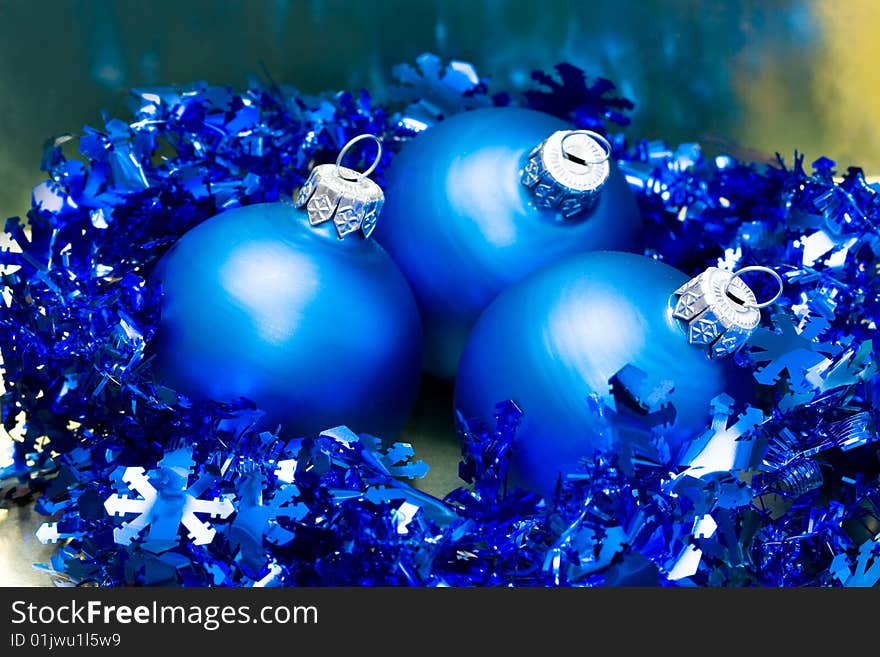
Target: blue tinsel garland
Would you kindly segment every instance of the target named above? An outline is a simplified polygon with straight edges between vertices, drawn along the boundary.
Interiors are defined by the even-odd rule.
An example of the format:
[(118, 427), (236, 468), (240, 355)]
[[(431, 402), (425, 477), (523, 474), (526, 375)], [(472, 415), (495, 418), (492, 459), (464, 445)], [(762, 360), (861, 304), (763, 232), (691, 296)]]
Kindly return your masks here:
[[(288, 88), (256, 83), (244, 92), (204, 85), (132, 91), (132, 117), (49, 142), (42, 162), (49, 179), (35, 189), (28, 220), (9, 219), (5, 229), (15, 246), (2, 250), (3, 309), (0, 318), (0, 344), (7, 390), (1, 401), (4, 427), (18, 437), (13, 464), (0, 472), (0, 495), (13, 501), (38, 496), (37, 508), (56, 519), (41, 526), (37, 537), (59, 545), (51, 570), (76, 584), (273, 585), (602, 585), (630, 583), (677, 585), (873, 585), (880, 580), (880, 501), (876, 421), (877, 374), (873, 338), (880, 313), (880, 194), (856, 168), (837, 180), (833, 162), (822, 157), (808, 174), (797, 154), (793, 165), (757, 166), (726, 157), (706, 158), (697, 145), (631, 144), (611, 133), (620, 165), (638, 194), (648, 230), (646, 253), (693, 274), (710, 265), (772, 264), (786, 275), (785, 295), (738, 359), (754, 372), (768, 416), (753, 408), (738, 418), (730, 417), (731, 399), (717, 398), (702, 444), (729, 445), (727, 463), (697, 457), (689, 468), (642, 458), (633, 449), (600, 455), (562, 485), (554, 501), (506, 488), (506, 460), (521, 413), (511, 402), (499, 403), (496, 427), (461, 426), (463, 486), (439, 501), (403, 482), (426, 472), (407, 444), (383, 449), (378, 440), (337, 428), (309, 439), (251, 431), (255, 408), (195, 403), (154, 385), (145, 352), (157, 322), (156, 292), (145, 279), (152, 263), (188, 229), (227, 207), (290, 197), (316, 162), (330, 161), (349, 138), (370, 131), (394, 146), (452, 113), (489, 105), (523, 104), (601, 131), (626, 123), (631, 102), (615, 96), (608, 80), (591, 81), (569, 64), (533, 76), (538, 86), (520, 99), (494, 93), (469, 65), (425, 56), (394, 71), (401, 85), (394, 103), (376, 106), (366, 92), (307, 98)], [(632, 399), (619, 398), (612, 409), (591, 400), (597, 413), (625, 413)], [(65, 142), (78, 143), (79, 156), (64, 155)], [(395, 152), (387, 148), (376, 179)], [(657, 409), (664, 401), (645, 391)]]

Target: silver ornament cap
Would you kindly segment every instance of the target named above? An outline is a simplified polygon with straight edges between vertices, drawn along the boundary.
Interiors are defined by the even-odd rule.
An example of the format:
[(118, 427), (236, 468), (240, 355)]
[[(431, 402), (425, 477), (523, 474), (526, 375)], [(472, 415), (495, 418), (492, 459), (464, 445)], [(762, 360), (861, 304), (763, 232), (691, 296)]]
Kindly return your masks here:
[(599, 198), (601, 190), (610, 176), (611, 145), (601, 134), (588, 130), (561, 130), (555, 132), (532, 150), (521, 175), (521, 183), (532, 191), (534, 204), (539, 208), (556, 209), (567, 220), (592, 210)]
[[(688, 343), (706, 348), (710, 358), (719, 358), (732, 354), (743, 346), (760, 323), (760, 309), (774, 303), (782, 293), (782, 279), (773, 269), (761, 266), (749, 266), (734, 272), (710, 267), (675, 291), (672, 298), (673, 309), (672, 316), (680, 322), (686, 333)], [(771, 275), (778, 283), (779, 289), (775, 296), (766, 302), (758, 303), (755, 294), (742, 279), (742, 275), (749, 272), (761, 272)]]
[[(305, 206), (311, 225), (317, 225), (332, 220), (340, 239), (359, 231), (364, 238), (369, 238), (375, 227), (378, 216), (384, 201), (384, 193), (376, 183), (368, 178), (378, 165), (382, 154), (382, 144), (379, 138), (370, 134), (363, 134), (352, 139), (341, 149), (335, 164), (324, 164), (315, 166), (293, 203), (298, 208)], [(365, 139), (372, 139), (377, 144), (377, 153), (371, 166), (363, 173), (341, 166), (344, 156), (353, 145)]]

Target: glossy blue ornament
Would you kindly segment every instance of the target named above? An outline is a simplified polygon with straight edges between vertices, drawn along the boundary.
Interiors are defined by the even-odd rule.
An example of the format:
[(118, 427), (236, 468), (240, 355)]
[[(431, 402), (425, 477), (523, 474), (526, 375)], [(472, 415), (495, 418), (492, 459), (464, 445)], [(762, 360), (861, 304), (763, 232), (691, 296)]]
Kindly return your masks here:
[(529, 277), (502, 293), (484, 312), (467, 342), (456, 379), (455, 405), (465, 417), (491, 419), (496, 403), (512, 398), (524, 413), (514, 447), (511, 473), (516, 482), (550, 495), (560, 474), (576, 469), (579, 458), (591, 456), (598, 448), (607, 448), (608, 432), (588, 402), (590, 395), (607, 398), (610, 378), (630, 364), (655, 381), (670, 380), (675, 387), (668, 397), (676, 412), (667, 440), (673, 457), (711, 424), (710, 401), (724, 391), (739, 401), (751, 400), (754, 388), (745, 371), (728, 358), (710, 359), (707, 349), (690, 343), (685, 331), (672, 314), (671, 298), (689, 277), (666, 264), (640, 255), (617, 252), (595, 252), (569, 257)]
[(562, 120), (533, 110), (508, 107), (476, 110), (459, 114), (436, 124), (405, 145), (388, 170), (386, 178), (387, 202), (375, 235), (399, 265), (414, 291), (422, 316), (425, 334), (425, 369), (436, 376), (452, 378), (467, 335), (480, 313), (503, 289), (537, 269), (568, 254), (599, 249), (629, 250), (639, 245), (641, 221), (636, 203), (621, 173), (611, 163), (610, 175), (591, 211), (566, 219), (559, 209), (544, 209), (537, 206), (533, 191), (520, 182), (531, 151), (556, 131), (572, 128)]
[(162, 259), (155, 274), (162, 282), (161, 322), (153, 347), (158, 375), (171, 387), (192, 397), (231, 401), (245, 396), (266, 412), (265, 427), (282, 426), (282, 435), (308, 435), (343, 423), (355, 431), (386, 437), (397, 436), (414, 403), (420, 378), (421, 330), (416, 306), (405, 279), (380, 245), (359, 235), (340, 239), (333, 221), (311, 225), (308, 211), (285, 202), (239, 207), (209, 219), (184, 235)]

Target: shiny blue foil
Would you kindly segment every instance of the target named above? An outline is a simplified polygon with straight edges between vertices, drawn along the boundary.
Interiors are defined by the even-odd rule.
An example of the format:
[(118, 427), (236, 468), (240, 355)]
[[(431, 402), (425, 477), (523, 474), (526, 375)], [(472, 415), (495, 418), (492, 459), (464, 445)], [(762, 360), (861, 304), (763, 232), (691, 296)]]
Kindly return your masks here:
[[(628, 140), (615, 132), (631, 106), (606, 80), (591, 80), (570, 64), (534, 76), (536, 87), (520, 98), (495, 89), (469, 65), (428, 56), (397, 69), (400, 95), (377, 104), (366, 91), (305, 97), (292, 88), (257, 81), (244, 91), (204, 84), (133, 90), (128, 115), (47, 142), (42, 164), (47, 179), (35, 188), (28, 217), (7, 219), (0, 261), (3, 291), (0, 336), (6, 391), (2, 399), (2, 422), (19, 437), (10, 463), (0, 469), (0, 494), (5, 505), (36, 499), (37, 508), (48, 516), (36, 538), (58, 548), (46, 568), (65, 584), (201, 586), (374, 585), (457, 586), (872, 586), (879, 581), (880, 488), (876, 425), (880, 396), (874, 338), (880, 316), (880, 195), (859, 169), (840, 171), (825, 157), (806, 167), (802, 156), (762, 166), (704, 154), (697, 145)], [(527, 107), (609, 135), (624, 176), (638, 198), (645, 231), (645, 254), (692, 276), (709, 265), (774, 267), (785, 277), (785, 292), (734, 363), (758, 385), (754, 406), (721, 394), (708, 401), (706, 427), (690, 429), (700, 448), (690, 463), (674, 463), (655, 438), (673, 400), (629, 363), (610, 377), (607, 394), (582, 401), (597, 424), (640, 439), (616, 440), (594, 451), (543, 497), (517, 488), (509, 475), (518, 430), (529, 414), (503, 398), (473, 417), (459, 414), (462, 485), (441, 501), (411, 486), (427, 469), (410, 447), (335, 427), (300, 437), (260, 429), (261, 410), (252, 403), (190, 399), (156, 382), (149, 348), (157, 327), (157, 291), (147, 273), (185, 232), (225, 209), (291, 198), (313, 163), (331, 161), (347, 139), (367, 131), (382, 136), (388, 147), (376, 175), (380, 183), (400, 144), (460, 111), (506, 105)], [(748, 281), (761, 299), (772, 291), (757, 277)], [(349, 162), (356, 167), (373, 153), (355, 149)]]

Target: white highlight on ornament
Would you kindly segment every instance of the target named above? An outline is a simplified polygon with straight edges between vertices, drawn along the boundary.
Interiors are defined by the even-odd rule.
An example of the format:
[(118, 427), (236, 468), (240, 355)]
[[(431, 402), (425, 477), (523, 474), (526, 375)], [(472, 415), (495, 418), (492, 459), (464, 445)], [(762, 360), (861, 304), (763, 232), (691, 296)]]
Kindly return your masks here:
[[(446, 176), (445, 193), (452, 211), (458, 214), (466, 214), (472, 212), (477, 216), (481, 213), (493, 216), (494, 221), (469, 223), (468, 227), (480, 232), (488, 244), (494, 247), (506, 247), (514, 244), (519, 233), (516, 220), (525, 213), (526, 206), (522, 199), (521, 188), (516, 175), (502, 176), (488, 185), (483, 172), (497, 170), (505, 163), (516, 160), (510, 155), (515, 151), (507, 146), (500, 146), (488, 147), (452, 161)], [(497, 212), (497, 208), (510, 206), (516, 210), (507, 216)]]
[(219, 271), (220, 283), (231, 299), (256, 319), (253, 327), (264, 341), (273, 344), (282, 344), (289, 339), (303, 318), (302, 310), (316, 295), (319, 289), (320, 273), (314, 263), (308, 256), (270, 241), (266, 242), (251, 242), (237, 246)]
[[(565, 354), (572, 366), (585, 373), (585, 383), (590, 389), (599, 391), (608, 390), (607, 376), (602, 372), (614, 372), (621, 367), (613, 354), (628, 353), (640, 353), (649, 343), (650, 326), (641, 315), (635, 316), (630, 309), (617, 304), (613, 294), (595, 293), (591, 290), (571, 291), (567, 289), (560, 294), (559, 301), (552, 306), (548, 314), (546, 335), (555, 337), (545, 341), (548, 357), (555, 358), (559, 352)], [(606, 347), (602, 349), (595, 349), (593, 339), (594, 335), (603, 335)], [(627, 330), (608, 330), (608, 326), (627, 327)], [(599, 281), (592, 281), (591, 286), (602, 287), (603, 283)], [(567, 412), (576, 413), (576, 408), (570, 408)], [(572, 307), (578, 309), (576, 313), (571, 312)]]

